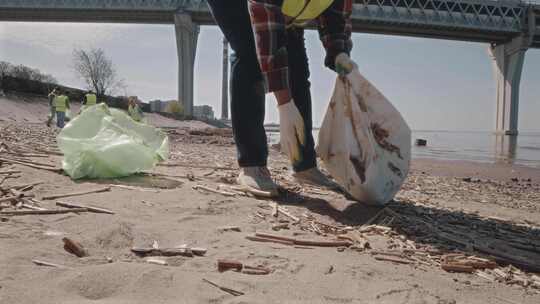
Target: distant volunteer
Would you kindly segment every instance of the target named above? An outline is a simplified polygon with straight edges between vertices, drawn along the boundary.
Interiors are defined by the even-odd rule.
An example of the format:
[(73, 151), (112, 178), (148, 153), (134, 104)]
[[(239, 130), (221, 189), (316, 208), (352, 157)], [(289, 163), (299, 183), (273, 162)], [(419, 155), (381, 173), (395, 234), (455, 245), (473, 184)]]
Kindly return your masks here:
[(51, 124), (51, 123), (54, 119), (56, 114), (56, 112), (54, 104), (54, 100), (56, 96), (58, 93), (58, 89), (56, 86), (48, 95), (48, 100), (49, 108), (50, 114), (49, 112), (48, 118), (46, 123), (49, 128)]
[(238, 161), (241, 168), (238, 181), (245, 189), (277, 195), (277, 186), (273, 180), (267, 167), (268, 149), (264, 127), (265, 107), (265, 93), (273, 92), (277, 98), (280, 120), (281, 147), (288, 155), (294, 171), (293, 175), (298, 182), (330, 187), (335, 186), (317, 167), (314, 140), (312, 134), (312, 116), (308, 61), (304, 40), (304, 25), (313, 22), (318, 26), (320, 37), (326, 50), (325, 66), (341, 74), (346, 74), (354, 69), (355, 63), (348, 57), (352, 48), (350, 15), (352, 10), (352, 0), (208, 0), (209, 6), (217, 23), (235, 52), (232, 66), (231, 99), (232, 124), (238, 153)]
[(63, 90), (58, 90), (58, 94), (54, 99), (54, 105), (56, 113), (57, 125), (59, 128), (63, 128), (65, 126), (66, 112), (70, 108), (70, 104), (68, 96), (67, 96)]
[(128, 101), (128, 112), (131, 118), (136, 121), (138, 122), (142, 122), (143, 118), (143, 114), (142, 111), (138, 105), (134, 98), (129, 98)]
[(87, 108), (97, 104), (97, 98), (96, 94), (91, 91), (88, 91), (84, 96), (82, 103), (83, 107), (82, 108), (82, 110), (88, 109)]

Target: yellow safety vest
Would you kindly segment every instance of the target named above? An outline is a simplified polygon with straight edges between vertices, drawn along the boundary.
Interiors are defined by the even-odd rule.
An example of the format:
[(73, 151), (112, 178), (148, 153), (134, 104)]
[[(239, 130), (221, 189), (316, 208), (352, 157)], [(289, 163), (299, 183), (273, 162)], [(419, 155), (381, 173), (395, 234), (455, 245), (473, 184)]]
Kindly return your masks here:
[(138, 121), (136, 122), (141, 122), (142, 120), (142, 115), (141, 115), (139, 107), (136, 104), (135, 106), (129, 105), (128, 108), (128, 112), (133, 120)]
[(292, 24), (298, 25), (302, 25), (309, 21), (317, 18), (332, 4), (334, 0), (284, 0), (282, 7), (282, 13), (287, 16), (293, 19)]
[(61, 96), (56, 96), (54, 100), (54, 105), (57, 112), (65, 112), (67, 107), (68, 107), (69, 100), (67, 96), (63, 95), (59, 95)]
[(86, 99), (86, 106), (91, 106), (96, 105), (97, 101), (97, 96), (94, 94), (87, 94), (85, 95)]

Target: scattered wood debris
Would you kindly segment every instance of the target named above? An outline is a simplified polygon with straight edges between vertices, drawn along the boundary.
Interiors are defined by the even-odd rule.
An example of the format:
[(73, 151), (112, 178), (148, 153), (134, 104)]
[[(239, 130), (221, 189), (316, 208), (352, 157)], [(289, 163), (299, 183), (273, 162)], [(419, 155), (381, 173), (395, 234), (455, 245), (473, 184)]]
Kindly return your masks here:
[(73, 208), (72, 209), (68, 209), (46, 210), (24, 210), (6, 211), (2, 211), (1, 210), (0, 215), (18, 216), (27, 215), (52, 215), (56, 214), (75, 213), (88, 212), (88, 209), (84, 208)]
[(246, 265), (238, 261), (225, 259), (219, 259), (217, 263), (219, 272), (224, 272), (230, 270), (252, 275), (266, 275), (271, 273), (271, 270), (265, 267), (259, 266), (252, 266)]
[(68, 267), (61, 265), (48, 262), (35, 259), (31, 261), (38, 266), (44, 266), (58, 268), (68, 268)]
[(78, 196), (89, 194), (106, 192), (111, 191), (111, 187), (106, 187), (102, 188), (93, 190), (78, 192), (63, 194), (54, 195), (46, 196), (42, 197), (43, 200), (54, 200), (56, 199), (69, 197)]
[(76, 204), (65, 202), (60, 202), (60, 201), (55, 204), (58, 206), (59, 206), (67, 208), (75, 208), (86, 209), (90, 212), (99, 213), (112, 214), (116, 214), (112, 211), (107, 209), (95, 207), (88, 206)]
[(239, 296), (244, 295), (244, 293), (233, 289), (221, 286), (215, 283), (203, 278), (202, 280), (207, 283), (217, 288), (234, 296)]
[(192, 187), (195, 190), (203, 190), (205, 191), (223, 195), (226, 196), (236, 196), (237, 194), (235, 193), (219, 190), (211, 188), (206, 186), (200, 185), (196, 185)]
[(189, 247), (181, 246), (183, 247), (170, 248), (138, 247), (134, 247), (130, 250), (134, 253), (141, 256), (184, 256), (189, 257), (198, 256), (202, 256), (206, 254), (207, 250), (204, 248)]
[(241, 232), (241, 228), (238, 226), (224, 226), (222, 227), (218, 227), (217, 230), (223, 232), (233, 231), (237, 232)]
[(159, 265), (166, 266), (168, 265), (167, 261), (163, 260), (164, 259), (152, 258), (148, 258), (144, 260), (147, 262), (147, 263)]
[(68, 252), (75, 255), (80, 258), (88, 256), (87, 252), (81, 244), (69, 238), (65, 237), (61, 240), (64, 242), (64, 249)]
[(256, 233), (255, 236), (250, 236), (246, 237), (248, 240), (264, 242), (274, 242), (289, 245), (311, 246), (322, 247), (347, 247), (353, 244), (349, 241), (343, 241), (337, 240), (333, 241), (321, 240), (304, 240), (288, 237), (276, 235), (265, 233)]

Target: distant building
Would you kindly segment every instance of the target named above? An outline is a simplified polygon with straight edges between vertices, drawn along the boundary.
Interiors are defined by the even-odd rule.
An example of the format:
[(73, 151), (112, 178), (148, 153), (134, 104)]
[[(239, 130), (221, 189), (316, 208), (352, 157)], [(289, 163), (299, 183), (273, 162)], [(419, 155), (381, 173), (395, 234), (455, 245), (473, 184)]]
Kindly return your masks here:
[(166, 112), (167, 107), (170, 101), (155, 100), (149, 102), (150, 106), (150, 111), (159, 113), (160, 112)]
[(203, 119), (214, 119), (214, 112), (212, 107), (207, 105), (204, 105), (200, 106), (194, 106), (193, 113), (193, 114), (196, 118)]

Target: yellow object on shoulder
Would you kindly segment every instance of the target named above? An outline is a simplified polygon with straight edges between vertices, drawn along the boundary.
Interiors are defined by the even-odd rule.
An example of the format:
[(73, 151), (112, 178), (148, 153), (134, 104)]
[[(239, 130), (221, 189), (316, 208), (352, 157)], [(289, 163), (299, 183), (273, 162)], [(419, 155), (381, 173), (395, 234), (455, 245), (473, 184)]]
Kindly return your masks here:
[(282, 13), (286, 16), (292, 18), (292, 24), (299, 25), (304, 24), (304, 23), (317, 18), (332, 4), (334, 0), (284, 0), (282, 7)]
[(68, 97), (62, 94), (63, 95), (56, 96), (54, 99), (54, 103), (53, 103), (57, 112), (65, 112), (67, 107), (68, 107)]
[(89, 93), (85, 95), (86, 99), (86, 105), (89, 106), (96, 105), (97, 101), (97, 97), (96, 95), (92, 93)]

